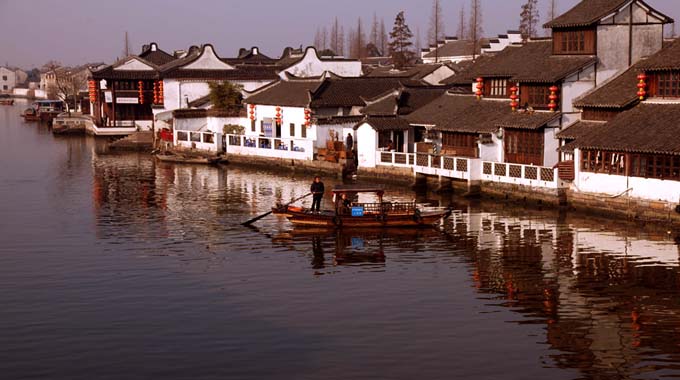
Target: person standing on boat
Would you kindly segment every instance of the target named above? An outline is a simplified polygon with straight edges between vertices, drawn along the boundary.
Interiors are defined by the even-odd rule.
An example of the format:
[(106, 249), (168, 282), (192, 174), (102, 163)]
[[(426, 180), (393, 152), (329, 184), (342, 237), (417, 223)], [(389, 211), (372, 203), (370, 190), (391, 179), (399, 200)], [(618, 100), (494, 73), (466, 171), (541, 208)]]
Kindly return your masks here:
[(310, 192), (312, 193), (313, 197), (313, 201), (311, 209), (313, 211), (319, 212), (322, 198), (325, 191), (324, 185), (319, 176), (316, 176), (310, 188)]
[(347, 152), (351, 152), (353, 150), (354, 142), (351, 133), (348, 133), (346, 138), (346, 142), (345, 147)]

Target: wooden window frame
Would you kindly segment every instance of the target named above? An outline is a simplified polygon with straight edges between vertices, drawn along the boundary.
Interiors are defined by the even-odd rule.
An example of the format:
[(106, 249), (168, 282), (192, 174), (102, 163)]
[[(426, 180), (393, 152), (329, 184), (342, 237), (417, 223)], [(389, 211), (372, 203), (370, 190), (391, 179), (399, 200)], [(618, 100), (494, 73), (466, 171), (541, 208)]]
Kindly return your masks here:
[(580, 166), (582, 171), (592, 173), (607, 174), (654, 179), (680, 181), (680, 155), (648, 154), (634, 154), (611, 151), (593, 150), (586, 150), (581, 152), (581, 161)]

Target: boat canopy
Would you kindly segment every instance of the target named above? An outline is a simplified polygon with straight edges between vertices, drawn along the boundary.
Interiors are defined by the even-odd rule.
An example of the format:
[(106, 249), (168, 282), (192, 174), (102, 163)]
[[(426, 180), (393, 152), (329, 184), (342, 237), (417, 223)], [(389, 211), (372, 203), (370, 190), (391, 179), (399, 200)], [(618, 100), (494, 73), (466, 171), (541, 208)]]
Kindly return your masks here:
[(380, 185), (374, 185), (370, 186), (366, 185), (337, 185), (332, 190), (333, 194), (352, 193), (375, 193), (381, 196), (384, 194), (384, 186)]

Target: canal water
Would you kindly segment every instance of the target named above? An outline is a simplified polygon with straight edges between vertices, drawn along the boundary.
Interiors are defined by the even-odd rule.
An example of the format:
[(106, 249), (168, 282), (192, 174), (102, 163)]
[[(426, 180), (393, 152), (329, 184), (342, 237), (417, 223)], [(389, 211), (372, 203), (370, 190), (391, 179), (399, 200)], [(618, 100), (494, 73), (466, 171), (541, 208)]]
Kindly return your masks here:
[(54, 137), (46, 126), (24, 123), (19, 116), (25, 104), (0, 107), (0, 378), (5, 379), (500, 379), (651, 379), (680, 376), (680, 310), (677, 235), (673, 232), (569, 214), (487, 202), (468, 203), (457, 198), (413, 193), (405, 188), (389, 188), (393, 199), (452, 204), (461, 211), (436, 229), (347, 232), (296, 229), (274, 215), (261, 220), (251, 229), (238, 223), (307, 191), (310, 177), (230, 166), (210, 167), (158, 163), (145, 154), (105, 154), (102, 141), (89, 137)]

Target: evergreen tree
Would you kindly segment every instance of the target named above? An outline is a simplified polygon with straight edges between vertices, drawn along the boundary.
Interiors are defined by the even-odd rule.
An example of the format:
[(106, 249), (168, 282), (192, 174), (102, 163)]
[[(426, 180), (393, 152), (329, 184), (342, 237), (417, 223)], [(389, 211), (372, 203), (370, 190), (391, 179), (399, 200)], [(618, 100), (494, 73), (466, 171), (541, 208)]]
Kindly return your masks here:
[(520, 14), (520, 24), (519, 29), (523, 39), (526, 40), (532, 37), (535, 37), (537, 33), (537, 26), (539, 18), (539, 11), (538, 7), (537, 0), (527, 0), (527, 2), (521, 6), (522, 10)]
[(412, 49), (411, 51), (413, 34), (405, 21), (404, 11), (400, 11), (396, 16), (393, 29), (390, 35), (389, 50), (394, 66), (399, 69), (409, 65), (413, 61), (414, 55)]
[(241, 102), (243, 98), (241, 91), (239, 87), (229, 82), (213, 82), (209, 83), (210, 90), (209, 97), (214, 109), (219, 110), (228, 110), (240, 107)]

